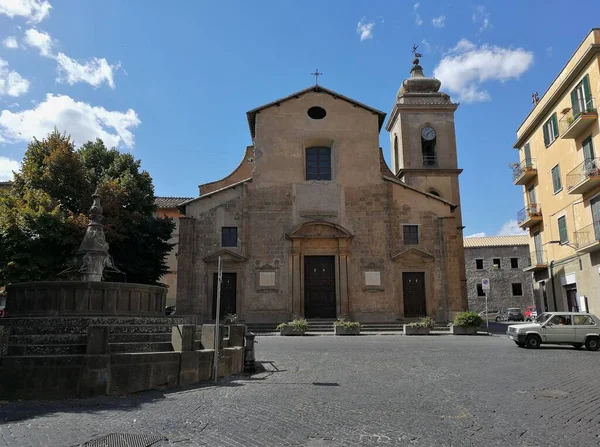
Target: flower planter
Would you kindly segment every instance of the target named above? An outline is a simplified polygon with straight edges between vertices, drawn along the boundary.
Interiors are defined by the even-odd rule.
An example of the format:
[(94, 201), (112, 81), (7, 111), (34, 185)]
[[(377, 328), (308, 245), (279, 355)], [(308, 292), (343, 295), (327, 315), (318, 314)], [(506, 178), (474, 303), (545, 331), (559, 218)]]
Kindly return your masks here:
[(430, 333), (430, 328), (428, 327), (424, 327), (412, 326), (405, 324), (404, 326), (403, 324), (404, 330), (404, 334), (407, 335), (429, 335)]
[(280, 329), (280, 335), (285, 336), (300, 336), (304, 335), (306, 331), (304, 330), (296, 330), (291, 326), (287, 326), (285, 327)]
[(467, 327), (452, 325), (451, 330), (453, 335), (477, 335), (478, 329), (478, 327), (474, 326), (465, 326)]
[(349, 328), (348, 328), (341, 326), (334, 326), (334, 334), (337, 335), (359, 335), (360, 333), (360, 326)]

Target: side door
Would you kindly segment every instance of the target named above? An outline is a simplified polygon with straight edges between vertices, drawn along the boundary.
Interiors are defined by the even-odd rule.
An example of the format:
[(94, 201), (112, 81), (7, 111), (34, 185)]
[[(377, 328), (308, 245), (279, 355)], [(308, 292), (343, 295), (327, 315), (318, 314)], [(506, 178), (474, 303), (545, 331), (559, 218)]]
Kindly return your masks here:
[(576, 338), (578, 343), (583, 343), (587, 335), (591, 333), (599, 334), (599, 329), (591, 316), (583, 314), (581, 315), (573, 315), (573, 321), (576, 333)]
[(592, 215), (594, 230), (594, 235), (596, 240), (600, 240), (600, 196), (596, 196), (590, 200), (590, 203)]
[(573, 343), (577, 342), (575, 328), (571, 320), (571, 315), (555, 314), (552, 318), (546, 325), (545, 331), (546, 335), (546, 343)]

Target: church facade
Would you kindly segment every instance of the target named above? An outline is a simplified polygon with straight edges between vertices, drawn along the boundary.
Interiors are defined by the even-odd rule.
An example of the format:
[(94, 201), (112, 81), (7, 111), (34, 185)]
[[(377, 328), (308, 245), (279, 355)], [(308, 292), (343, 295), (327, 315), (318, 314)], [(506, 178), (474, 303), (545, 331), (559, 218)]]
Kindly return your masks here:
[(424, 77), (416, 59), (409, 78), (403, 82), (386, 126), (391, 138), (392, 168), (386, 164), (378, 140), (386, 117), (385, 113), (318, 85), (316, 85), (247, 112), (252, 142), (236, 170), (226, 178), (200, 186), (199, 196), (182, 204), (185, 217), (180, 218), (177, 278), (177, 314), (192, 317), (198, 323), (214, 320), (219, 257), (223, 264), (221, 315), (234, 312), (242, 322), (283, 322), (295, 317), (330, 319), (342, 317), (363, 322), (388, 322), (426, 316), (445, 322), (467, 307), (464, 257), (454, 120), (455, 104), (441, 91), (439, 80)]

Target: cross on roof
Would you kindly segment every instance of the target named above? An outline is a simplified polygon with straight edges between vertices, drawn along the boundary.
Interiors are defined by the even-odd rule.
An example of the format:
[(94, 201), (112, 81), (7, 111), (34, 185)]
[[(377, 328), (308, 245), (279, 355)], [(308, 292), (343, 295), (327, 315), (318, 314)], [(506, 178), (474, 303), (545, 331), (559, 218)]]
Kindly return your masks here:
[(311, 73), (311, 75), (315, 76), (315, 82), (317, 86), (318, 84), (318, 76), (323, 75), (324, 74), (318, 71), (320, 70), (316, 69), (315, 72)]
[(418, 46), (419, 45), (413, 44), (412, 54), (413, 53), (416, 59), (424, 56), (422, 54), (417, 52)]

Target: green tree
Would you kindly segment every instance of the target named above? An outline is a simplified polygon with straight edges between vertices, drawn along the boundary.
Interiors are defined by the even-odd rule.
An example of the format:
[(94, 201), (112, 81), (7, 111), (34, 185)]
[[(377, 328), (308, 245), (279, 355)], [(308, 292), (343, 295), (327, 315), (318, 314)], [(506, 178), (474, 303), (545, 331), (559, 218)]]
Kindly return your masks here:
[(28, 146), (20, 172), (15, 175), (15, 182), (9, 194), (0, 198), (0, 285), (21, 281), (54, 280), (74, 256), (81, 242), (88, 221), (87, 212), (92, 203), (91, 194), (98, 190), (104, 210), (104, 223), (107, 242), (116, 267), (124, 273), (128, 282), (154, 283), (167, 271), (165, 256), (172, 246), (168, 241), (175, 224), (171, 220), (153, 217), (155, 196), (151, 176), (141, 169), (141, 163), (130, 154), (121, 153), (115, 149), (108, 149), (100, 139), (84, 144), (79, 150), (75, 149), (70, 137), (55, 130), (43, 140), (34, 139)]

